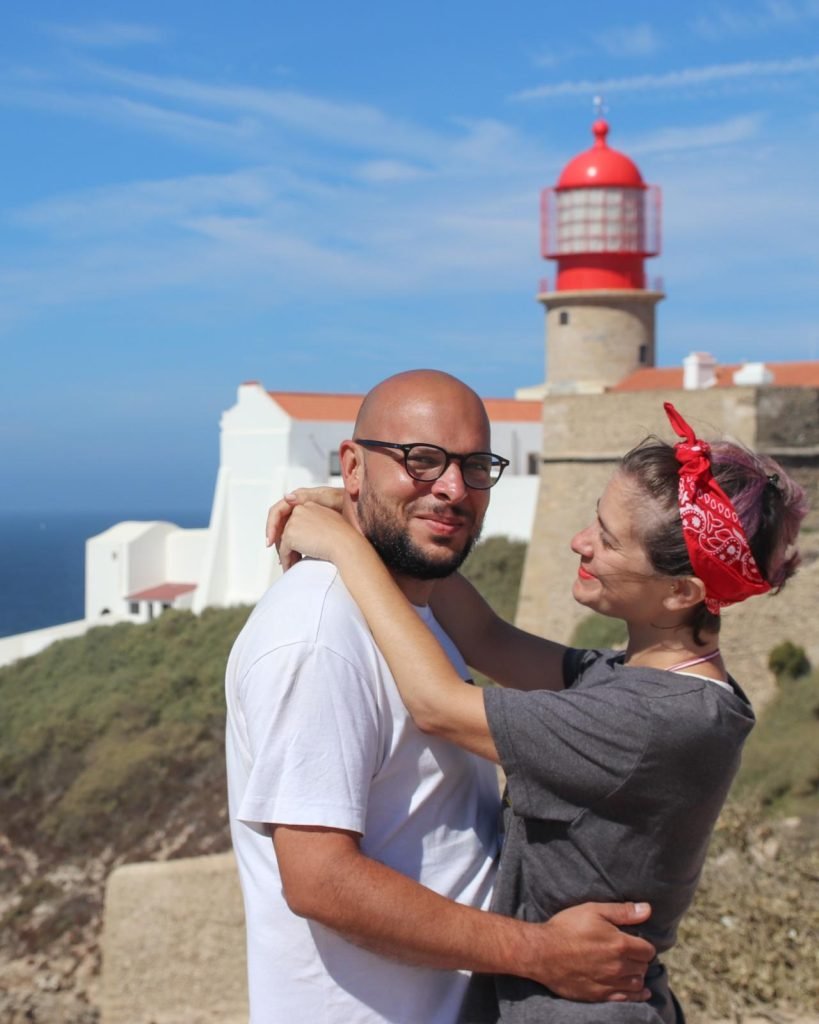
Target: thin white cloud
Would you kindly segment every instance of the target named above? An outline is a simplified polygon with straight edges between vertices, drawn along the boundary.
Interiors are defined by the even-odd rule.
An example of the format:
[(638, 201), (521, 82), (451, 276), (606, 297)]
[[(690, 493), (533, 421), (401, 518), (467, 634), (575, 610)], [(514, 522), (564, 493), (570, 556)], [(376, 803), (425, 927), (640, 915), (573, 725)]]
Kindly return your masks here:
[(819, 0), (803, 0), (799, 3), (792, 0), (762, 0), (764, 2), (737, 7), (721, 6), (697, 17), (692, 23), (693, 30), (708, 40), (719, 40), (729, 37), (756, 35), (782, 29), (797, 27), (809, 21), (819, 19)]
[(599, 47), (610, 56), (621, 58), (629, 58), (652, 55), (660, 49), (660, 39), (654, 28), (646, 22), (631, 26), (616, 27), (597, 33), (594, 38)]
[(291, 90), (272, 90), (255, 87), (211, 85), (184, 78), (152, 75), (98, 65), (87, 65), (87, 69), (98, 76), (134, 90), (163, 96), (176, 102), (240, 112), (247, 116), (256, 115), (315, 138), (376, 150), (388, 146), (393, 150), (433, 155), (440, 150), (440, 136), (390, 116), (371, 104), (330, 100)]
[(271, 187), (262, 172), (243, 171), (225, 175), (200, 175), (177, 179), (137, 182), (89, 190), (78, 194), (42, 201), (18, 211), (8, 219), (17, 226), (47, 231), (52, 237), (109, 236), (125, 231), (141, 230), (151, 225), (179, 223), (199, 212), (217, 207), (257, 208), (271, 200)]
[(264, 129), (252, 117), (240, 117), (230, 120), (204, 116), (125, 97), (102, 93), (76, 92), (55, 88), (52, 82), (46, 87), (17, 87), (5, 89), (0, 97), (0, 104), (109, 122), (121, 129), (136, 129), (187, 143), (219, 148), (243, 150), (266, 135)]
[(354, 172), (355, 176), (362, 181), (374, 184), (381, 184), (402, 183), (416, 180), (424, 175), (425, 171), (419, 166), (396, 160), (384, 159), (369, 161), (359, 166)]
[[(84, 64), (96, 88), (24, 87), (17, 83), (0, 94), (0, 104), (110, 121), (120, 130), (136, 129), (172, 138), (184, 144), (231, 151), (238, 157), (256, 162), (281, 158), (313, 167), (320, 163), (330, 175), (345, 174), (355, 180), (372, 182), (407, 181), (432, 174), (480, 176), (487, 173), (523, 173), (546, 160), (543, 147), (522, 135), (518, 129), (496, 119), (452, 118), (446, 130), (428, 130), (412, 122), (397, 118), (371, 104), (326, 99), (290, 90), (214, 86), (191, 80), (137, 73), (94, 64)], [(333, 160), (316, 156), (318, 145), (334, 150)], [(345, 170), (345, 150), (354, 155), (353, 165)]]
[(1, 305), (35, 309), (119, 296), (157, 293), (190, 286), (267, 305), (312, 292), (318, 279), (327, 295), (414, 294), (488, 285), (496, 291), (518, 286), (529, 258), (537, 259), (536, 182), (513, 181), (503, 168), (474, 177), (461, 177), (458, 194), (453, 195), (452, 179), (457, 173), (454, 162), (446, 175), (426, 174), (405, 182), (400, 202), (382, 203), (381, 192), (337, 173), (335, 185), (273, 164), (234, 174), (129, 183), (56, 198), (32, 205), (8, 218), (13, 227), (30, 235), (31, 246), (21, 239), (14, 271), (15, 284), (5, 277)]
[(819, 73), (819, 54), (807, 57), (797, 57), (784, 60), (760, 61), (749, 61), (684, 69), (660, 74), (648, 74), (598, 80), (571, 80), (543, 85), (520, 91), (511, 97), (524, 101), (582, 95), (598, 92), (606, 94), (652, 90), (673, 90), (749, 79), (782, 78)]
[(630, 153), (637, 155), (652, 153), (668, 153), (730, 145), (746, 141), (759, 137), (763, 119), (760, 114), (749, 114), (727, 119), (719, 122), (682, 127), (665, 128), (651, 135), (631, 143), (626, 147)]
[(588, 50), (579, 47), (561, 46), (557, 49), (542, 49), (533, 54), (530, 59), (533, 66), (546, 69), (552, 69), (571, 60), (588, 53)]
[(131, 22), (99, 21), (82, 25), (50, 24), (44, 26), (49, 33), (67, 43), (88, 49), (112, 49), (145, 44), (153, 45), (164, 41), (165, 33), (156, 26)]

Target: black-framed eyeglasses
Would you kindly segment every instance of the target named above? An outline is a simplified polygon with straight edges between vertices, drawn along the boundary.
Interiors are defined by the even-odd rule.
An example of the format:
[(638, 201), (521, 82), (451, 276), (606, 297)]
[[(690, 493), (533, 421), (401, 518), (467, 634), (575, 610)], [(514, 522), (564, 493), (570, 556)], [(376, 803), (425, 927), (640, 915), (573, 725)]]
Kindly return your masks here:
[(414, 479), (427, 482), (433, 481), (441, 477), (452, 462), (458, 463), (465, 485), (474, 489), (489, 489), (499, 480), (505, 468), (510, 464), (509, 460), (490, 452), (476, 452), (465, 454), (452, 453), (436, 445), (424, 443), (412, 443), (404, 444), (368, 439), (355, 438), (354, 442), (368, 449), (387, 448), (402, 451), (405, 470)]

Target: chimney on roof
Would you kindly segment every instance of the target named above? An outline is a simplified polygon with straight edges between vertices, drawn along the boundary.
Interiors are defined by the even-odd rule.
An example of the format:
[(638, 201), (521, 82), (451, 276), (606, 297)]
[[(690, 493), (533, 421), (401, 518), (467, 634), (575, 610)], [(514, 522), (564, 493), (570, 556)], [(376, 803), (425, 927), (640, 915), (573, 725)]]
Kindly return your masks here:
[(702, 352), (692, 352), (683, 359), (683, 389), (688, 390), (696, 390), (709, 388), (715, 386), (717, 381), (716, 375), (717, 361), (710, 353)]
[(765, 386), (774, 383), (774, 375), (763, 362), (749, 362), (743, 364), (733, 375), (733, 383), (738, 386)]

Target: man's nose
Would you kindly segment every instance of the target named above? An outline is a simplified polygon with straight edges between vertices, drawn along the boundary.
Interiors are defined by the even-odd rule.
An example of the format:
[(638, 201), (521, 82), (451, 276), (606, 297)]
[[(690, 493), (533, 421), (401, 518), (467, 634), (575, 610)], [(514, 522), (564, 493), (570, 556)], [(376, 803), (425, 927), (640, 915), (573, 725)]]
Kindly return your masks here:
[(465, 484), (460, 464), (456, 460), (452, 460), (442, 475), (433, 482), (432, 493), (441, 498), (445, 497), (453, 503), (461, 500), (468, 495), (469, 490)]

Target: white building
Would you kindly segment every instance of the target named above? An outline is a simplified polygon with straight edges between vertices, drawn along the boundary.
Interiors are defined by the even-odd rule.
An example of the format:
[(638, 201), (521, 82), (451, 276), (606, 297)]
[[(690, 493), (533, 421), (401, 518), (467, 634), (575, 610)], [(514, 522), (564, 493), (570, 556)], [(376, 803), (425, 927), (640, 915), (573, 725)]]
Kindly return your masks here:
[[(339, 481), (339, 443), (350, 436), (363, 395), (269, 392), (255, 380), (239, 386), (237, 401), (221, 418), (220, 458), (209, 528), (190, 531), (165, 522), (123, 522), (86, 541), (86, 624), (115, 620), (146, 621), (168, 607), (191, 608), (197, 613), (205, 607), (255, 603), (280, 571), (275, 553), (264, 548), (264, 525), (269, 505), (293, 488)], [(489, 398), (485, 403), (492, 423), (492, 449), (511, 460), (500, 485), (494, 488), (483, 536), (504, 535), (528, 541), (531, 531), (537, 494), (542, 408), (541, 402)]]

